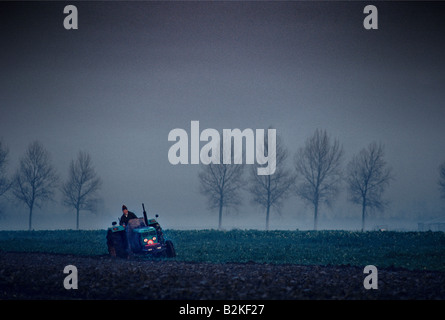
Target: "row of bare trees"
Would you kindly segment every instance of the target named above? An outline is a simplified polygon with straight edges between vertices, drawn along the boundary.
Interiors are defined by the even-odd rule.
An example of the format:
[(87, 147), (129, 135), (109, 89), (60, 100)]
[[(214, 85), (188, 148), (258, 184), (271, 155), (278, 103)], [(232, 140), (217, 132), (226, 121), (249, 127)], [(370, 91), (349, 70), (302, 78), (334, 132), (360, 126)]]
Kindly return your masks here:
[[(243, 174), (244, 165), (234, 165), (220, 164), (210, 164), (202, 167), (199, 176), (201, 191), (207, 198), (211, 209), (218, 208), (219, 212), (219, 223), (217, 227), (221, 228), (223, 208), (235, 207), (242, 203), (242, 193), (244, 189), (250, 193), (252, 201), (264, 208), (266, 215), (266, 229), (269, 229), (270, 212), (272, 208), (279, 209), (282, 205), (284, 200), (293, 194), (297, 196), (314, 209), (314, 230), (317, 229), (320, 206), (325, 205), (330, 207), (342, 188), (342, 183), (346, 182), (349, 201), (361, 206), (362, 224), (362, 232), (365, 228), (365, 218), (371, 210), (382, 210), (389, 204), (382, 196), (394, 177), (384, 158), (384, 146), (374, 142), (352, 157), (345, 170), (342, 167), (344, 151), (338, 140), (331, 138), (324, 130), (316, 130), (314, 134), (307, 139), (303, 147), (299, 148), (294, 157), (294, 170), (289, 169), (286, 163), (288, 152), (281, 139), (277, 137), (276, 160), (276, 172), (272, 175), (258, 176), (255, 167), (250, 172), (246, 179)], [(442, 167), (442, 187), (445, 191), (445, 163)]]
[[(241, 205), (243, 198), (243, 191), (247, 190), (251, 196), (252, 202), (264, 208), (266, 215), (266, 229), (268, 229), (271, 209), (280, 209), (285, 199), (294, 194), (312, 207), (314, 211), (314, 229), (317, 229), (320, 206), (325, 205), (330, 206), (338, 195), (344, 181), (346, 184), (349, 201), (361, 206), (362, 231), (365, 227), (365, 218), (371, 210), (382, 210), (389, 204), (382, 196), (394, 177), (384, 158), (384, 146), (374, 142), (352, 157), (344, 170), (342, 166), (344, 155), (343, 149), (338, 140), (330, 138), (326, 131), (316, 130), (314, 134), (307, 139), (303, 147), (299, 148), (294, 157), (294, 171), (287, 166), (288, 152), (279, 136), (277, 137), (276, 152), (276, 172), (272, 175), (258, 175), (256, 169), (252, 165), (248, 178), (244, 177), (245, 165), (237, 165), (211, 164), (204, 166), (199, 174), (201, 192), (207, 197), (210, 209), (218, 208), (219, 214), (218, 228), (222, 226), (223, 209)], [(102, 183), (93, 166), (90, 154), (80, 151), (76, 159), (71, 161), (68, 172), (68, 179), (62, 183), (51, 161), (50, 155), (40, 142), (36, 141), (29, 145), (14, 174), (9, 178), (6, 169), (8, 162), (8, 148), (0, 141), (0, 200), (9, 194), (29, 208), (29, 229), (32, 229), (33, 210), (48, 201), (53, 201), (57, 189), (62, 192), (62, 204), (76, 211), (76, 228), (79, 229), (79, 213), (83, 210), (94, 211), (98, 200), (97, 195)], [(443, 198), (445, 198), (445, 161), (439, 168), (439, 185)], [(222, 148), (219, 156), (224, 157)]]
[(6, 167), (8, 160), (8, 150), (6, 146), (0, 142), (0, 197), (10, 192), (14, 198), (23, 203), (29, 210), (29, 219), (28, 224), (29, 230), (32, 230), (32, 221), (34, 208), (41, 208), (43, 204), (49, 201), (54, 201), (56, 190), (59, 189), (62, 193), (62, 203), (69, 208), (73, 208), (76, 212), (76, 229), (79, 229), (79, 214), (81, 210), (85, 210), (94, 211), (98, 200), (97, 193), (101, 186), (101, 180), (98, 176), (92, 164), (91, 158), (88, 153), (80, 151), (76, 160), (72, 160), (69, 167), (68, 179), (64, 182), (60, 184), (59, 176), (51, 162), (51, 158), (49, 153), (40, 142), (34, 141), (28, 147), (25, 153), (19, 162), (18, 167), (12, 177), (8, 178), (6, 172)]

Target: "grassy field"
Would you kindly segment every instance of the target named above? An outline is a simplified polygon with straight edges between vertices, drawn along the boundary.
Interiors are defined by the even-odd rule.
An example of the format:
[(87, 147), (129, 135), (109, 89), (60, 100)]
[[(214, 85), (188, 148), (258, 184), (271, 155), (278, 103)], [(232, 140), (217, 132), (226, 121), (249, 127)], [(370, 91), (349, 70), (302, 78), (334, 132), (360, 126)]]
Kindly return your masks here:
[[(224, 231), (208, 230), (165, 230), (166, 235), (174, 242), (177, 253), (176, 261), (187, 261), (221, 263), (228, 262), (249, 262), (282, 264), (329, 265), (351, 265), (362, 266), (370, 264), (383, 268), (388, 267), (399, 267), (412, 269), (445, 271), (445, 232), (377, 232), (325, 231), (273, 231), (239, 230)], [(0, 231), (0, 250), (20, 252), (41, 252), (86, 255), (107, 255), (106, 230), (83, 231), (67, 230), (56, 230), (54, 231)]]

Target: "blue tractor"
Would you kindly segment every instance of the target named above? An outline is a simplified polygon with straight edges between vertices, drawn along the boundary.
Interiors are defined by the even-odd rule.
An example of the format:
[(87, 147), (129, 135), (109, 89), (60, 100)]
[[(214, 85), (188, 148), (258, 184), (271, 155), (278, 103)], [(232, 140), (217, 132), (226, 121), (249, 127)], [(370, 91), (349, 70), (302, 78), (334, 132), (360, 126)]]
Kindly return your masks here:
[(117, 225), (117, 223), (113, 222), (111, 227), (108, 228), (107, 235), (107, 241), (108, 251), (111, 257), (116, 257), (127, 258), (131, 255), (136, 254), (151, 254), (155, 256), (174, 258), (176, 255), (174, 246), (171, 240), (166, 240), (162, 229), (156, 219), (147, 219), (147, 215), (145, 209), (144, 204), (142, 204), (144, 217), (129, 220), (127, 226)]

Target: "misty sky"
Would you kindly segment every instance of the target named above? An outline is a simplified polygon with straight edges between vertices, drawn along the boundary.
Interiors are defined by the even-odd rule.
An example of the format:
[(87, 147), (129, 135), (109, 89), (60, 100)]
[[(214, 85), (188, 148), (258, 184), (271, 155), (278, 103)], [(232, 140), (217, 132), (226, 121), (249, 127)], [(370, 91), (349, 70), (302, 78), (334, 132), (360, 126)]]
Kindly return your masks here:
[[(208, 211), (206, 198), (199, 194), (198, 165), (170, 165), (167, 155), (172, 142), (167, 141), (169, 130), (182, 128), (190, 132), (190, 121), (199, 119), (201, 129), (262, 128), (274, 127), (290, 151), (289, 167), (296, 151), (317, 128), (326, 129), (331, 136), (339, 139), (345, 150), (345, 165), (352, 156), (373, 141), (385, 144), (386, 158), (396, 177), (386, 194), (392, 205), (384, 214), (377, 214), (368, 227), (389, 222), (386, 218), (415, 221), (445, 214), (445, 201), (441, 200), (437, 183), (439, 166), (445, 159), (445, 51), (445, 3), (376, 2), (379, 13), (379, 30), (363, 29), (364, 2), (130, 2), (90, 2), (0, 3), (1, 46), (0, 55), (0, 138), (10, 149), (8, 169), (12, 174), (30, 142), (40, 140), (48, 150), (62, 181), (67, 178), (69, 162), (82, 150), (89, 152), (103, 183), (100, 194), (104, 201), (97, 214), (81, 213), (80, 228), (105, 228), (120, 214), (122, 203), (139, 215), (143, 201), (150, 214), (159, 213), (164, 228), (217, 228), (217, 211)], [(320, 228), (344, 227), (359, 229), (361, 208), (347, 203), (344, 191), (330, 209), (323, 207), (319, 223)], [(293, 196), (287, 201), (280, 214), (271, 214), (270, 228), (312, 228), (312, 209)], [(56, 201), (34, 211), (34, 228), (75, 228), (75, 213), (60, 205), (61, 194), (57, 193)], [(229, 213), (222, 218), (224, 227), (264, 228), (265, 215), (262, 209), (252, 205), (248, 193), (238, 213)], [(5, 210), (0, 229), (27, 228), (27, 208), (11, 200), (2, 200)], [(79, 30), (65, 30), (63, 8), (68, 4), (75, 4), (79, 12)]]

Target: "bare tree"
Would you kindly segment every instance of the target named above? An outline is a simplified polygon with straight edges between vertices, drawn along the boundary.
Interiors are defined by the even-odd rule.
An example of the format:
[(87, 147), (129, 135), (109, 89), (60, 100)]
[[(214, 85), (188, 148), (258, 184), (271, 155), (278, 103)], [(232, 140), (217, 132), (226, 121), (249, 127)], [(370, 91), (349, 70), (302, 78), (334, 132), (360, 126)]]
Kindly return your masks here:
[[(266, 230), (269, 230), (269, 225), (270, 211), (273, 206), (276, 210), (280, 209), (283, 201), (287, 198), (292, 187), (295, 181), (295, 177), (292, 173), (286, 166), (286, 160), (288, 156), (287, 150), (284, 146), (281, 139), (277, 136), (276, 151), (275, 149), (276, 155), (269, 158), (276, 159), (276, 171), (271, 175), (258, 175), (256, 166), (251, 166), (250, 183), (249, 190), (253, 197), (253, 202), (258, 204), (266, 210)], [(266, 137), (265, 150), (269, 156), (269, 149)]]
[(62, 185), (63, 204), (68, 207), (74, 208), (76, 211), (76, 229), (79, 230), (79, 212), (82, 210), (91, 211), (95, 210), (98, 199), (96, 195), (101, 186), (101, 180), (98, 176), (93, 166), (92, 167), (91, 157), (88, 153), (80, 151), (76, 161), (72, 160), (70, 166), (68, 180)]
[(440, 173), (440, 177), (438, 182), (440, 189), (440, 190), (442, 194), (442, 198), (444, 198), (445, 200), (445, 162), (443, 162), (440, 167), (439, 169)]
[(314, 210), (314, 230), (317, 230), (318, 214), (320, 204), (330, 205), (339, 192), (342, 174), (341, 165), (341, 161), (344, 153), (342, 148), (337, 140), (332, 141), (325, 131), (317, 129), (313, 135), (305, 141), (305, 146), (299, 149), (295, 157), (295, 166), (297, 174), (296, 194), (302, 199), (313, 206)]
[(387, 206), (388, 202), (382, 198), (384, 192), (392, 177), (391, 169), (387, 167), (386, 161), (384, 159), (384, 145), (373, 142), (367, 148), (363, 149), (356, 155), (352, 159), (347, 166), (347, 174), (346, 178), (348, 186), (349, 196), (349, 200), (353, 203), (362, 205), (362, 226), (361, 230), (364, 231), (365, 225), (365, 218), (367, 213), (367, 209), (373, 209), (382, 210)]
[(17, 199), (25, 203), (29, 209), (29, 230), (32, 230), (32, 216), (34, 206), (39, 207), (45, 202), (52, 199), (58, 178), (54, 168), (51, 164), (49, 153), (40, 142), (36, 141), (30, 144), (23, 158), (21, 159), (19, 167), (13, 179), (13, 193)]
[(0, 197), (4, 195), (10, 188), (12, 184), (6, 173), (6, 167), (8, 160), (8, 156), (9, 150), (4, 145), (0, 139)]
[[(3, 143), (0, 139), (0, 198), (7, 193), (10, 189), (12, 184), (11, 180), (7, 177), (6, 168), (6, 166), (8, 162), (8, 155), (9, 151), (6, 146), (5, 147)], [(2, 211), (0, 207), (0, 214), (2, 214)]]
[[(244, 166), (243, 164), (223, 164), (223, 147), (221, 142), (220, 144), (220, 163), (218, 164), (212, 163), (205, 165), (199, 174), (200, 186), (200, 192), (207, 197), (209, 208), (212, 209), (218, 208), (219, 212), (218, 229), (221, 229), (222, 225), (222, 218), (223, 208), (227, 208), (231, 207), (235, 208), (241, 204), (241, 199), (240, 192), (243, 186), (244, 182), (242, 177)], [(232, 163), (234, 163), (233, 158), (233, 151), (232, 154)]]

